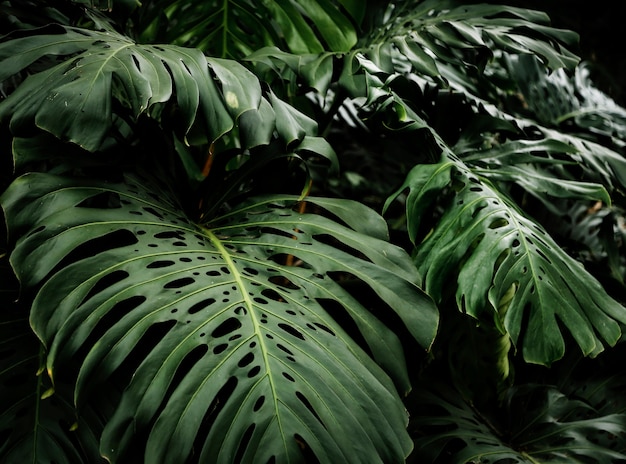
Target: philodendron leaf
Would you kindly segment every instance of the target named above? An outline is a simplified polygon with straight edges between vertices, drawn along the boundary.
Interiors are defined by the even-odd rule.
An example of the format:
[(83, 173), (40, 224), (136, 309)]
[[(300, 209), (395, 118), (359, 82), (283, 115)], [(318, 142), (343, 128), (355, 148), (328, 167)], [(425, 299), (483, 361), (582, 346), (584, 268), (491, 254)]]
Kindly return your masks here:
[[(453, 191), (440, 220), (422, 242), (416, 244), (415, 261), (424, 277), (424, 288), (432, 295), (444, 295), (452, 280), (456, 281), (456, 300), (459, 308), (475, 317), (482, 317), (486, 308), (491, 308), (498, 324), (502, 324), (515, 344), (521, 348), (526, 362), (549, 364), (563, 356), (565, 347), (562, 331), (568, 330), (586, 356), (603, 351), (603, 344), (614, 345), (621, 335), (620, 323), (626, 322), (626, 309), (608, 295), (597, 280), (586, 271), (581, 264), (566, 254), (544, 229), (526, 216), (488, 181), (473, 174), (463, 162), (449, 153), (445, 153), (439, 163), (414, 167), (399, 192), (408, 188), (407, 209), (409, 234), (415, 241), (423, 211), (432, 204), (433, 198), (447, 188)], [(512, 287), (516, 290), (506, 309), (499, 313), (494, 309)]]
[[(261, 112), (264, 120), (273, 118), (256, 77), (237, 62), (205, 57), (199, 50), (168, 45), (138, 45), (127, 37), (110, 30), (98, 31), (68, 27), (51, 26), (15, 36), (7, 35), (0, 45), (0, 81), (27, 69), (36, 61), (51, 57), (61, 57), (65, 60), (41, 70), (36, 70), (0, 104), (0, 120), (9, 121), (12, 131), (17, 134), (26, 133), (35, 125), (63, 140), (69, 140), (90, 151), (99, 149), (115, 123), (115, 105), (120, 104), (127, 109), (131, 119), (146, 114), (158, 119), (166, 102), (171, 102), (175, 109), (174, 125), (183, 136), (193, 129), (195, 133), (202, 133), (204, 141), (214, 141), (234, 128), (241, 115), (247, 112)], [(257, 135), (246, 125), (246, 140), (263, 143), (267, 138), (264, 134)]]
[[(252, 52), (265, 46), (275, 46), (296, 54), (319, 53), (325, 51), (346, 52), (357, 42), (357, 35), (351, 16), (355, 18), (363, 14), (364, 7), (361, 3), (356, 7), (343, 7), (333, 0), (269, 0), (260, 2), (251, 0), (222, 0), (190, 3), (184, 0), (156, 0), (145, 5), (138, 29), (143, 29), (142, 36), (148, 41), (154, 41), (154, 30), (160, 32), (166, 42), (196, 47), (213, 56), (240, 59)], [(160, 26), (167, 21), (167, 27)]]
[[(430, 346), (437, 328), (437, 312), (432, 302), (415, 284), (418, 276), (407, 254), (383, 240), (387, 229), (381, 217), (356, 202), (310, 198), (311, 207), (329, 212), (340, 223), (319, 214), (294, 212), (295, 197), (263, 197), (239, 205), (204, 227), (193, 224), (184, 216), (163, 185), (128, 175), (123, 183), (89, 182), (42, 174), (30, 174), (17, 179), (2, 197), (11, 235), (19, 239), (11, 258), (23, 286), (30, 288), (41, 285), (31, 313), (31, 323), (49, 351), (47, 365), (52, 377), (64, 376), (63, 368), (71, 361), (80, 366), (75, 389), (79, 403), (99, 400), (90, 396), (91, 386), (104, 383), (113, 375), (128, 382), (117, 409), (106, 426), (100, 451), (112, 462), (123, 460), (128, 450), (138, 446), (137, 435), (146, 436), (146, 461), (180, 463), (189, 458), (210, 462), (278, 462), (296, 462), (305, 448), (323, 462), (400, 462), (412, 447), (405, 429), (407, 417), (396, 388), (379, 366), (383, 366), (402, 391), (409, 387), (400, 343), (396, 335), (332, 278), (350, 274), (368, 285), (397, 313), (424, 348)], [(376, 363), (358, 346), (338, 321), (347, 315), (366, 343)], [(383, 302), (376, 311), (385, 311)]]

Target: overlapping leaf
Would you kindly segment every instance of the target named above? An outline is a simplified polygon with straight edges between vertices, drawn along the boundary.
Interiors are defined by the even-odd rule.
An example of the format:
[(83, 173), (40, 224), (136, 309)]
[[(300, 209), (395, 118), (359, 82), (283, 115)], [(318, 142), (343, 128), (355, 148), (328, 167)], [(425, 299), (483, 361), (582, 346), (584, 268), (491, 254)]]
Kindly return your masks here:
[[(50, 26), (30, 34), (5, 37), (0, 47), (0, 81), (26, 69), (39, 60), (61, 57), (66, 60), (31, 75), (0, 105), (0, 120), (8, 122), (14, 134), (29, 134), (35, 125), (63, 140), (69, 140), (90, 151), (100, 150), (107, 136), (125, 132), (120, 117), (135, 119), (144, 113), (158, 120), (167, 117), (168, 123), (192, 144), (211, 143), (237, 127), (239, 142), (249, 147), (270, 142), (274, 128), (286, 144), (302, 141), (306, 136), (315, 136), (316, 124), (273, 96), (266, 98), (256, 77), (237, 62), (215, 58), (206, 58), (199, 50), (167, 45), (138, 45), (128, 38), (111, 30), (95, 31), (68, 27)], [(332, 151), (328, 146), (320, 147), (322, 156), (328, 156)], [(165, 104), (169, 104), (168, 116), (162, 116)], [(118, 105), (126, 108), (126, 112), (120, 112)], [(271, 106), (276, 104), (278, 113)]]
[(363, 14), (363, 7), (351, 1), (315, 0), (302, 1), (286, 0), (270, 0), (259, 2), (248, 0), (211, 1), (191, 3), (179, 0), (159, 0), (145, 3), (140, 26), (144, 30), (143, 37), (147, 40), (154, 39), (154, 30), (163, 30), (162, 24), (168, 23), (166, 37), (157, 37), (156, 40), (199, 48), (213, 56), (238, 59), (264, 46), (277, 46), (296, 54), (305, 53), (318, 53), (326, 50), (340, 52), (348, 51), (356, 42), (357, 38), (353, 21)]
[[(146, 460), (152, 462), (183, 462), (191, 453), (202, 462), (220, 460), (227, 462), (297, 461), (303, 447), (325, 462), (398, 462), (412, 446), (405, 432), (406, 414), (393, 384), (378, 366), (384, 366), (401, 390), (409, 388), (399, 338), (333, 279), (334, 275), (353, 275), (373, 289), (402, 319), (418, 341), (428, 348), (435, 334), (438, 319), (433, 304), (414, 283), (418, 275), (406, 253), (384, 241), (386, 229), (383, 219), (356, 203), (324, 199), (309, 200), (341, 220), (345, 225), (316, 214), (297, 213), (290, 208), (295, 197), (267, 197), (239, 205), (207, 227), (197, 227), (184, 218), (166, 193), (144, 179), (128, 177), (124, 183), (83, 182), (46, 174), (31, 174), (17, 179), (2, 198), (13, 236), (21, 237), (11, 258), (24, 288), (43, 284), (32, 309), (31, 323), (49, 350), (48, 368), (54, 379), (70, 361), (80, 365), (76, 389), (78, 401), (90, 401), (91, 386), (100, 384), (113, 375), (128, 382), (118, 408), (104, 430), (101, 453), (115, 463), (135, 446), (135, 433), (148, 433)], [(352, 320), (378, 365), (361, 349), (339, 323), (344, 314)]]
[[(402, 5), (393, 5), (386, 14), (387, 21), (384, 26), (364, 34), (361, 40), (342, 61), (339, 84), (353, 97), (372, 96), (363, 81), (375, 73), (387, 76), (410, 73), (430, 80), (438, 85), (443, 85), (451, 67), (461, 75), (467, 75), (469, 68), (482, 69), (487, 61), (498, 50), (505, 50), (511, 53), (535, 54), (545, 61), (550, 68), (573, 67), (579, 60), (565, 47), (574, 45), (578, 39), (575, 33), (550, 27), (547, 15), (536, 11), (511, 7), (482, 4), (459, 6), (450, 1), (430, 0), (421, 2), (407, 2)], [(315, 55), (295, 56), (270, 47), (253, 51), (247, 59), (271, 66), (283, 80), (290, 75), (299, 76), (310, 86), (317, 89), (326, 89), (334, 65), (328, 54), (319, 52)], [(281, 72), (286, 68), (290, 70), (288, 74)]]
[(562, 331), (567, 329), (585, 354), (593, 354), (603, 350), (603, 343), (614, 345), (621, 335), (620, 324), (626, 322), (626, 309), (606, 294), (601, 285), (577, 262), (566, 254), (542, 228), (523, 214), (503, 195), (488, 182), (476, 176), (457, 157), (443, 154), (440, 163), (419, 166), (413, 169), (400, 191), (408, 188), (407, 207), (409, 233), (414, 240), (417, 236), (421, 216), (436, 195), (450, 187), (453, 192), (443, 214), (432, 231), (421, 243), (417, 243), (416, 262), (423, 275), (426, 290), (433, 295), (443, 295), (451, 280), (456, 278), (456, 300), (460, 309), (475, 317), (483, 316), (486, 308), (497, 308), (507, 291), (514, 288), (514, 295), (507, 307), (499, 314), (495, 314), (496, 321), (500, 320), (514, 342), (522, 349), (524, 357), (529, 362), (548, 364), (563, 357), (565, 346)]
[(83, 416), (92, 420), (91, 425), (81, 419), (79, 428), (74, 430), (77, 420), (76, 413), (72, 403), (61, 397), (48, 395), (48, 390), (51, 386), (45, 374), (40, 372), (41, 353), (41, 343), (32, 332), (28, 323), (27, 312), (13, 304), (13, 307), (2, 306), (0, 318), (0, 413), (0, 462), (61, 462), (70, 464), (95, 463), (100, 462), (97, 437), (91, 427), (99, 424), (89, 413)]
[(428, 406), (430, 412), (416, 419), (415, 424), (424, 433), (416, 441), (416, 455), (420, 457), (420, 462), (439, 462), (442, 458), (446, 462), (460, 464), (477, 462), (498, 464), (511, 463), (562, 462), (587, 462), (597, 464), (611, 464), (625, 460), (624, 445), (626, 438), (626, 416), (620, 413), (604, 414), (583, 401), (568, 397), (555, 388), (537, 385), (525, 385), (512, 391), (505, 406), (504, 423), (491, 422), (466, 403), (457, 393), (445, 386), (437, 385), (438, 391), (432, 389), (420, 391), (419, 403)]

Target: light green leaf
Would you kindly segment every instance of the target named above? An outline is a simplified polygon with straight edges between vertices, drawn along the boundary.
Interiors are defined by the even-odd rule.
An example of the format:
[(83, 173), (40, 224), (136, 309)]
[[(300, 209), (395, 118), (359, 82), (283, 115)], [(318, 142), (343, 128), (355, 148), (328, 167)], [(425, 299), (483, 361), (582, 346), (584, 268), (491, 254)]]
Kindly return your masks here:
[[(21, 237), (11, 258), (25, 289), (43, 284), (32, 309), (31, 323), (49, 350), (47, 364), (52, 376), (71, 360), (80, 366), (76, 388), (78, 402), (99, 400), (90, 396), (92, 388), (113, 376), (128, 382), (117, 409), (106, 426), (100, 451), (113, 462), (121, 461), (135, 445), (134, 433), (148, 433), (146, 456), (149, 461), (179, 463), (194, 450), (205, 463), (219, 458), (237, 462), (298, 460), (303, 446), (324, 462), (397, 462), (404, 458), (412, 446), (405, 430), (407, 416), (393, 384), (379, 366), (383, 366), (403, 392), (409, 388), (400, 342), (396, 335), (340, 285), (342, 276), (352, 276), (371, 288), (382, 302), (376, 311), (395, 310), (422, 346), (430, 347), (437, 328), (437, 312), (432, 302), (415, 283), (419, 277), (405, 252), (375, 237), (386, 235), (382, 222), (370, 209), (353, 202), (312, 198), (306, 200), (329, 212), (346, 226), (318, 214), (293, 211), (294, 197), (265, 197), (239, 204), (204, 228), (193, 224), (183, 216), (163, 185), (129, 175), (124, 183), (89, 182), (42, 174), (30, 174), (17, 179), (2, 198), (13, 236)], [(334, 318), (340, 313), (352, 320), (378, 365), (369, 357)], [(342, 249), (326, 242), (332, 236)]]

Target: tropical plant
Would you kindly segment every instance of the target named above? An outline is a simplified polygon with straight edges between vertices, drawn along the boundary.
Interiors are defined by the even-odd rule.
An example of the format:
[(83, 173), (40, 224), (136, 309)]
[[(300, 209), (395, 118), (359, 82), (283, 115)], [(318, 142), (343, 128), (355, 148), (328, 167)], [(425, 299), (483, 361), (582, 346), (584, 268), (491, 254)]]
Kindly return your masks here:
[(214, 1), (172, 0), (4, 0), (0, 2), (0, 128), (2, 135), (0, 202), (4, 213), (0, 253), (0, 456), (2, 462), (90, 463), (299, 462), (626, 462), (626, 412), (623, 398), (624, 376), (613, 367), (623, 360), (622, 330), (626, 322), (624, 224), (626, 111), (593, 85), (589, 68), (575, 56), (577, 34), (552, 27), (546, 13), (509, 6), (449, 1), (322, 0)]

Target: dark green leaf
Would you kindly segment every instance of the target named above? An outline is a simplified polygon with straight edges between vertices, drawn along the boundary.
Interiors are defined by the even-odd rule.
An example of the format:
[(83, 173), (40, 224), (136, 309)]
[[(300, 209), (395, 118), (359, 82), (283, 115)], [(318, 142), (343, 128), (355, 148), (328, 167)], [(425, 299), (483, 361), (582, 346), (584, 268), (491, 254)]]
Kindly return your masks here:
[(585, 354), (596, 354), (603, 349), (603, 343), (614, 345), (621, 335), (620, 324), (626, 322), (626, 310), (606, 293), (600, 284), (581, 265), (566, 254), (542, 228), (525, 216), (504, 196), (489, 183), (475, 176), (459, 160), (445, 156), (439, 163), (415, 167), (400, 190), (410, 189), (407, 199), (408, 228), (411, 238), (415, 241), (422, 212), (433, 202), (433, 197), (445, 187), (452, 187), (454, 191), (441, 218), (422, 243), (417, 243), (416, 262), (424, 277), (425, 288), (431, 295), (443, 295), (455, 278), (457, 306), (474, 317), (482, 317), (487, 307), (495, 308), (509, 289), (514, 288), (515, 293), (505, 312), (495, 314), (496, 320), (500, 319), (515, 344), (521, 348), (526, 361), (548, 365), (564, 355), (565, 345), (561, 331), (567, 329)]
[[(240, 204), (205, 227), (196, 226), (180, 215), (163, 187), (156, 188), (148, 181), (129, 177), (125, 184), (86, 182), (33, 173), (18, 179), (2, 197), (14, 237), (22, 236), (12, 257), (22, 283), (28, 288), (43, 283), (31, 313), (32, 324), (49, 349), (48, 368), (53, 376), (72, 359), (81, 365), (76, 388), (79, 401), (90, 401), (90, 390), (113, 375), (124, 375), (128, 383), (117, 410), (106, 426), (101, 450), (111, 461), (121, 460), (134, 445), (135, 431), (148, 432), (147, 461), (181, 462), (194, 450), (204, 462), (230, 456), (243, 462), (299, 460), (301, 445), (309, 448), (323, 462), (399, 461), (412, 447), (405, 432), (406, 416), (393, 384), (332, 316), (342, 307), (378, 363), (386, 368), (403, 391), (409, 387), (400, 343), (396, 335), (332, 278), (336, 275), (352, 275), (370, 287), (402, 318), (417, 340), (427, 348), (432, 343), (437, 325), (437, 312), (429, 298), (416, 286), (417, 272), (405, 252), (377, 238), (386, 235), (384, 224), (372, 211), (357, 203), (312, 198), (307, 200), (342, 220), (346, 226), (314, 213), (298, 213), (290, 208), (296, 197), (266, 197)], [(331, 236), (342, 248), (326, 243)], [(340, 305), (331, 311), (326, 302)]]

